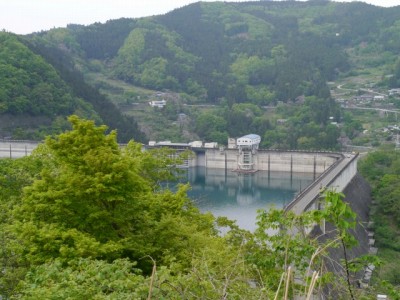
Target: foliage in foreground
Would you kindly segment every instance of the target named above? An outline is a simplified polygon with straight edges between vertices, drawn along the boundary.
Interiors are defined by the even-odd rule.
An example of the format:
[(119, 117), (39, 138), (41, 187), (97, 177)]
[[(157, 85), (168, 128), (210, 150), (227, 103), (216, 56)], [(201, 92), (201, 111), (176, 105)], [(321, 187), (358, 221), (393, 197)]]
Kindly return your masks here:
[[(199, 212), (186, 195), (187, 186), (181, 186), (175, 193), (160, 189), (158, 182), (172, 176), (175, 162), (167, 152), (142, 152), (141, 145), (131, 142), (123, 150), (118, 147), (115, 132), (105, 135), (105, 126), (96, 127), (93, 122), (70, 117), (73, 129), (54, 138), (50, 138), (30, 157), (19, 160), (0, 160), (1, 208), (0, 245), (1, 257), (0, 294), (7, 298), (22, 299), (88, 299), (142, 299), (146, 297), (157, 299), (267, 299), (271, 298), (284, 299), (294, 296), (325, 292), (324, 288), (328, 281), (343, 299), (356, 298), (358, 294), (350, 280), (349, 260), (343, 266), (343, 274), (331, 274), (326, 270), (323, 259), (329, 248), (340, 246), (345, 250), (355, 242), (347, 230), (354, 226), (354, 213), (342, 199), (342, 195), (328, 190), (323, 210), (296, 215), (279, 210), (259, 211), (258, 228), (253, 234), (239, 228), (234, 222)], [(307, 233), (310, 228), (326, 219), (338, 228), (333, 238), (321, 244), (319, 237), (310, 237)], [(223, 227), (226, 235), (217, 234)]]

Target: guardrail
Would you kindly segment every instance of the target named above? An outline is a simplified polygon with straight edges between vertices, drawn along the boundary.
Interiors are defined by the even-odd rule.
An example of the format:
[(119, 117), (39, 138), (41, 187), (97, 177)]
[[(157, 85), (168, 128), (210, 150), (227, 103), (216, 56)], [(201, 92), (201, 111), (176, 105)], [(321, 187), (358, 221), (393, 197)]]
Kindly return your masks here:
[[(337, 153), (335, 153), (341, 155), (341, 158), (339, 159), (334, 163), (330, 166), (329, 166), (327, 170), (323, 173), (312, 183), (299, 193), (296, 196), (289, 204), (284, 207), (284, 210), (287, 211), (291, 210), (295, 205), (301, 201), (304, 196), (308, 194), (311, 189), (320, 184), (323, 179), (345, 158), (343, 154)], [(313, 201), (315, 200), (314, 198)]]
[(30, 155), (33, 149), (26, 146), (23, 148), (13, 148), (12, 149), (11, 144), (9, 148), (0, 148), (0, 158), (19, 158), (21, 157)]
[[(342, 176), (344, 171), (358, 158), (358, 152), (356, 155), (352, 155), (352, 157), (347, 157), (342, 154), (342, 158), (337, 161), (333, 164), (322, 174), (311, 184), (304, 190), (297, 195), (284, 209), (286, 211), (293, 210), (296, 205), (303, 204), (305, 211), (309, 208), (320, 195), (320, 188), (316, 189), (318, 186), (322, 187), (322, 184), (321, 184), (326, 177), (332, 175), (331, 172), (333, 172), (345, 159), (350, 158), (348, 162), (343, 166), (341, 168), (332, 178), (330, 178), (328, 182), (324, 182), (324, 187), (329, 187), (333, 183), (341, 176)], [(313, 192), (316, 195), (310, 195), (311, 199), (307, 199), (308, 203), (301, 203), (308, 194)], [(345, 189), (345, 186), (341, 188)]]
[(43, 141), (27, 140), (16, 140), (4, 139), (0, 139), (0, 143), (1, 142), (13, 144), (11, 143), (23, 143), (38, 144), (42, 142)]
[(30, 155), (33, 150), (34, 149), (39, 145), (39, 141), (25, 140), (16, 140), (0, 139), (0, 158), (20, 158), (24, 156)]

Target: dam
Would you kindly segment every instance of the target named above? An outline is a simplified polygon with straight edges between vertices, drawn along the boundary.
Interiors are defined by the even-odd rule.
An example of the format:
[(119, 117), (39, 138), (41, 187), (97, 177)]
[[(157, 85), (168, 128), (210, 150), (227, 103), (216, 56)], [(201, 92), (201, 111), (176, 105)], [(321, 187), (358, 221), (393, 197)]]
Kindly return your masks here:
[(203, 143), (199, 141), (186, 144), (182, 143), (172, 143), (168, 141), (160, 142), (150, 142), (147, 148), (168, 147), (180, 151), (190, 150), (195, 154), (185, 162), (184, 167), (204, 167), (207, 169), (222, 169), (226, 172), (252, 173), (260, 171), (275, 172), (287, 172), (291, 174), (312, 174), (315, 180), (297, 195), (284, 209), (288, 211), (292, 211), (298, 214), (308, 210), (318, 209), (320, 194), (325, 189), (333, 189), (337, 192), (343, 192), (347, 186), (357, 174), (357, 153), (347, 153), (324, 151), (279, 150), (263, 149), (259, 149), (260, 137), (254, 134), (250, 134), (239, 138), (228, 140), (228, 147), (220, 147), (215, 143)]
[[(282, 151), (276, 150), (266, 150), (260, 149), (254, 156), (253, 172), (258, 171), (279, 172), (300, 173), (313, 174), (314, 178), (314, 182), (305, 189), (290, 203), (284, 209), (291, 210), (298, 214), (308, 210), (317, 209), (317, 199), (319, 199), (321, 191), (326, 188), (331, 188), (338, 192), (342, 192), (357, 173), (357, 154), (347, 154), (331, 152)], [(221, 168), (227, 171), (238, 171), (237, 167), (240, 161), (240, 155), (236, 149), (209, 149), (203, 153), (197, 153), (195, 157), (189, 163), (190, 166), (204, 166), (207, 168)]]
[(341, 153), (327, 152), (290, 151), (278, 150), (268, 150), (260, 149), (252, 156), (252, 169), (241, 169), (241, 163), (240, 154), (237, 149), (208, 149), (203, 152), (197, 150), (194, 158), (188, 162), (188, 166), (201, 166), (213, 168), (220, 168), (232, 171), (245, 172), (268, 171), (321, 174), (342, 157)]
[[(143, 148), (148, 149), (160, 147), (168, 147), (180, 151), (190, 150), (194, 153), (185, 163), (185, 167), (201, 167), (219, 169), (223, 169), (227, 172), (237, 172), (250, 173), (259, 171), (276, 172), (288, 172), (292, 174), (312, 174), (315, 180), (292, 200), (285, 208), (299, 214), (304, 211), (318, 209), (318, 200), (322, 189), (331, 188), (341, 193), (355, 176), (357, 172), (357, 154), (323, 151), (298, 151), (259, 149), (260, 137), (251, 133), (241, 138), (228, 140), (228, 147), (220, 147), (215, 143), (192, 142), (192, 143), (151, 142)], [(19, 158), (30, 154), (40, 143), (32, 141), (22, 141), (0, 140), (0, 157), (7, 158)]]

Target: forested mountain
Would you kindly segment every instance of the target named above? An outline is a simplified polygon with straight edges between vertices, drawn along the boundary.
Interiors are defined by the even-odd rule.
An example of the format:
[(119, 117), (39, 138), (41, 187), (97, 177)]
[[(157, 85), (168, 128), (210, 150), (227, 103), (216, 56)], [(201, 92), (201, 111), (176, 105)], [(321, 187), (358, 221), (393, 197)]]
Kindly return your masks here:
[[(163, 15), (137, 19), (122, 19), (88, 25), (72, 25), (23, 37), (25, 44), (51, 64), (77, 97), (89, 102), (106, 124), (113, 128), (122, 128), (119, 136), (125, 140), (132, 136), (139, 140), (144, 140), (133, 120), (122, 118), (112, 105), (106, 104), (110, 100), (115, 103), (147, 102), (147, 98), (121, 87), (122, 83), (148, 90), (174, 92), (182, 96), (179, 103), (172, 102), (164, 115), (142, 117), (148, 121), (139, 125), (147, 134), (147, 138), (198, 138), (206, 140), (212, 139), (224, 143), (228, 136), (237, 136), (242, 133), (254, 132), (264, 137), (264, 147), (307, 148), (335, 149), (341, 131), (330, 126), (330, 121), (339, 122), (343, 119), (342, 113), (332, 100), (327, 82), (353, 74), (360, 63), (348, 53), (372, 53), (363, 63), (370, 66), (385, 65), (392, 75), (380, 83), (392, 87), (397, 87), (400, 76), (395, 63), (400, 51), (400, 7), (382, 8), (359, 2), (341, 3), (326, 1), (261, 1), (239, 3), (219, 2), (210, 3), (200, 2), (192, 4)], [(219, 108), (212, 112), (214, 120), (207, 132), (202, 131), (201, 117), (205, 113), (184, 110), (182, 104), (215, 104)], [(279, 117), (288, 121), (282, 126), (276, 126), (276, 121), (260, 113), (249, 103), (259, 108), (263, 106), (296, 105), (302, 109), (281, 107)], [(190, 116), (188, 128), (173, 129), (165, 124), (176, 120), (178, 113), (184, 113)], [(83, 82), (88, 79), (97, 88), (104, 88), (121, 95), (104, 97)], [(164, 122), (161, 128), (154, 127), (155, 120)], [(322, 135), (323, 143), (319, 143), (315, 133)], [(168, 127), (171, 133), (156, 134)], [(10, 109), (22, 102), (21, 98), (13, 97), (20, 100), (11, 105)]]
[[(112, 76), (150, 89), (170, 89), (203, 96), (210, 102), (216, 102), (223, 97), (235, 102), (250, 102), (264, 104), (293, 99), (301, 95), (330, 96), (325, 81), (334, 79), (352, 68), (345, 49), (360, 44), (379, 47), (382, 51), (390, 51), (396, 54), (400, 51), (398, 23), (400, 8), (382, 8), (362, 3), (337, 3), (325, 1), (298, 2), (292, 1), (280, 2), (262, 1), (244, 3), (196, 3), (163, 15), (135, 20), (124, 19), (86, 26), (69, 25), (65, 40), (72, 39), (66, 46), (89, 59), (98, 59), (108, 63), (109, 71)], [(45, 37), (51, 39), (50, 33)]]
[(56, 47), (47, 45), (40, 40), (32, 40), (27, 42), (32, 50), (46, 58), (47, 61), (58, 71), (59, 75), (65, 83), (69, 85), (72, 93), (78, 97), (85, 100), (87, 104), (91, 105), (101, 119), (100, 123), (108, 124), (109, 128), (118, 130), (119, 140), (121, 142), (126, 142), (132, 139), (144, 142), (146, 139), (144, 135), (139, 129), (137, 124), (132, 117), (122, 115), (115, 105), (95, 88), (86, 83), (81, 72), (77, 70), (70, 56), (65, 54), (63, 51)]
[[(14, 119), (24, 119), (28, 117), (33, 120), (36, 119), (43, 125), (57, 124), (62, 127), (63, 121), (58, 117), (76, 113), (88, 117), (99, 119), (98, 115), (94, 112), (93, 108), (82, 100), (74, 96), (68, 86), (60, 77), (54, 68), (50, 65), (40, 56), (34, 53), (20, 41), (18, 37), (4, 33), (0, 33), (0, 96), (1, 114), (3, 120), (10, 116)], [(4, 134), (16, 134), (15, 128), (10, 128), (11, 123), (2, 122), (1, 127)], [(21, 136), (23, 137), (30, 136), (28, 131)], [(24, 130), (30, 130), (24, 127)]]
[(106, 123), (113, 129), (118, 129), (121, 135), (121, 141), (127, 141), (133, 138), (144, 140), (142, 133), (137, 129), (137, 125), (132, 119), (121, 116), (121, 114), (113, 104), (96, 90), (85, 83), (81, 74), (74, 69), (73, 65), (65, 54), (53, 47), (47, 47), (42, 43), (27, 40), (17, 36), (2, 32), (0, 36), (0, 112), (1, 116), (0, 129), (2, 137), (10, 136), (14, 138), (25, 139), (42, 139), (46, 134), (58, 133), (68, 128), (68, 123), (65, 117), (74, 114), (94, 120), (101, 124)]

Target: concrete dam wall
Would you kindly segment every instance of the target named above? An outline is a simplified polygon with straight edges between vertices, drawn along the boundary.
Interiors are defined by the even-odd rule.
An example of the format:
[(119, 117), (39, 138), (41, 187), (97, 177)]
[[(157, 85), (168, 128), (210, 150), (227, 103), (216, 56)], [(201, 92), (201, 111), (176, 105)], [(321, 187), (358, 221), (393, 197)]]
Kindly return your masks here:
[[(317, 152), (293, 151), (258, 150), (257, 154), (254, 157), (254, 169), (265, 171), (288, 172), (321, 174), (341, 158), (341, 154), (330, 152)], [(240, 159), (239, 151), (236, 149), (226, 149), (222, 150), (216, 149), (208, 149), (204, 152), (197, 152), (195, 157), (189, 161), (189, 166), (203, 166), (207, 168), (220, 168), (230, 170), (237, 170)]]

